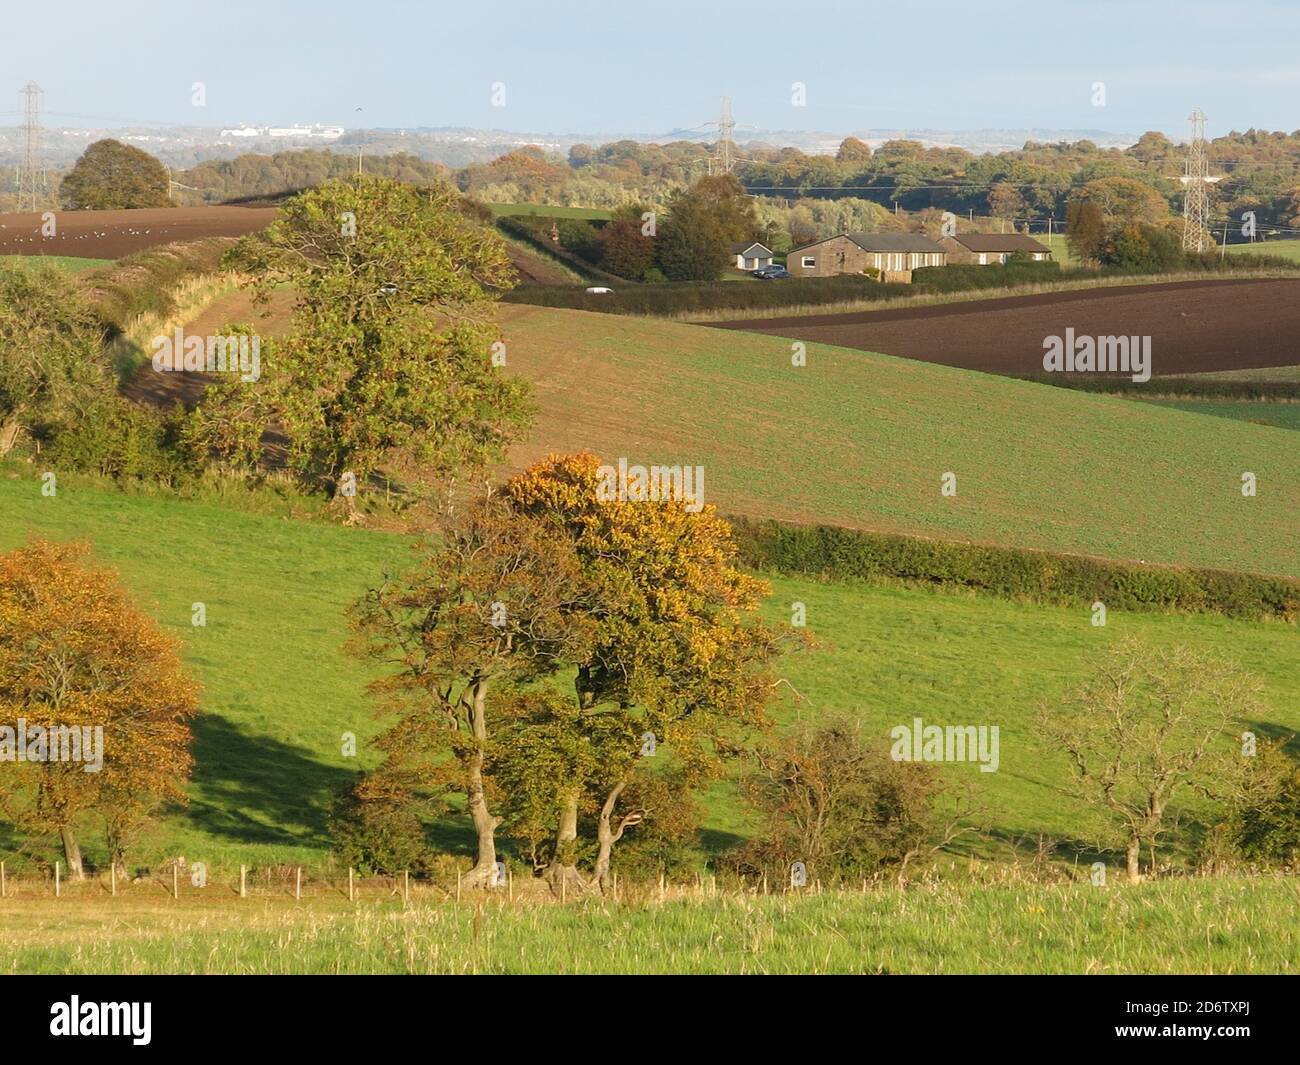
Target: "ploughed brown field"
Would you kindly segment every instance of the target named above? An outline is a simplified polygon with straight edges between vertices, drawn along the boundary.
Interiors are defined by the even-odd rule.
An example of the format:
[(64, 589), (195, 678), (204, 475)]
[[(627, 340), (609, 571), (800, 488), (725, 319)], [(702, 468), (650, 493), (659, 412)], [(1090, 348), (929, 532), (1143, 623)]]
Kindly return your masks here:
[(963, 368), (1012, 375), (1043, 375), (1044, 338), (1063, 335), (1069, 326), (1077, 336), (1151, 336), (1152, 376), (1296, 365), (1300, 360), (1300, 280), (1212, 279), (1183, 282), (1100, 288), (876, 311), (733, 320), (711, 325), (900, 356)]
[(50, 238), (42, 235), (42, 215), (38, 213), (0, 214), (0, 255), (45, 255), (113, 259), (163, 244), (214, 237), (238, 237), (264, 228), (277, 216), (278, 209), (271, 207), (210, 206), (104, 211), (54, 211), (56, 234)]
[[(42, 236), (43, 219), (40, 213), (0, 214), (0, 255), (44, 255), (102, 259), (115, 259), (158, 245), (216, 237), (238, 237), (267, 227), (279, 213), (277, 207), (255, 206), (208, 206), (106, 211), (55, 211), (56, 234), (52, 237)], [(522, 281), (550, 284), (565, 284), (567, 275), (547, 261), (510, 245), (507, 251)]]

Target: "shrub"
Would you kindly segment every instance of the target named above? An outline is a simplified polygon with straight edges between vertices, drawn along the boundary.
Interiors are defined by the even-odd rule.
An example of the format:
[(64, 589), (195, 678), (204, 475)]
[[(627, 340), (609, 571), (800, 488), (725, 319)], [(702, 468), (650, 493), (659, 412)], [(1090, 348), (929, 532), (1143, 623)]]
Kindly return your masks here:
[(138, 405), (112, 394), (100, 397), (55, 429), (48, 452), (55, 468), (95, 473), (116, 479), (153, 481), (173, 488), (183, 487), (196, 479), (201, 470), (178, 445), (185, 414), (180, 410), (162, 412)]
[(343, 863), (365, 874), (376, 873), (394, 874), (407, 870), (420, 870), (426, 867), (431, 855), (416, 806), (396, 794), (371, 795), (367, 781), (363, 780), (342, 790), (336, 795), (328, 822), (328, 828), (335, 852)]
[(787, 882), (793, 862), (803, 862), (810, 882), (815, 878), (833, 882), (875, 875), (889, 868), (902, 866), (928, 848), (936, 829), (932, 802), (940, 787), (933, 766), (893, 760), (882, 748), (866, 743), (854, 725), (844, 720), (811, 725), (803, 724), (779, 740), (773, 750), (757, 752), (757, 768), (741, 781), (742, 792), (763, 821), (756, 838), (728, 856), (726, 864), (742, 876), (769, 875), (778, 883)]

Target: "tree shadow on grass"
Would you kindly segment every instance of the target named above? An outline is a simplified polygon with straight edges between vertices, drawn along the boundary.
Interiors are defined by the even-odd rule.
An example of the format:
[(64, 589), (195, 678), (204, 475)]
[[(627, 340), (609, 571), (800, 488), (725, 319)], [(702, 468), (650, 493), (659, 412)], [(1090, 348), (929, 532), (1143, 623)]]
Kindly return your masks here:
[(316, 751), (266, 736), (247, 735), (220, 714), (202, 714), (191, 722), (195, 765), (191, 800), (186, 812), (189, 821), (204, 832), (246, 843), (306, 846), (325, 844), (328, 812), (335, 792), (355, 779), (354, 771), (322, 763)]

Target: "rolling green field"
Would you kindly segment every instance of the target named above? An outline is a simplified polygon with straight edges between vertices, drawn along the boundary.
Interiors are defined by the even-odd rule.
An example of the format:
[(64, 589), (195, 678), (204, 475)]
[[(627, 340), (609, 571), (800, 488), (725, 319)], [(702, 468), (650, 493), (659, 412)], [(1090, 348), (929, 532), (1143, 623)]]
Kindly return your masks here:
[(604, 220), (612, 217), (611, 210), (576, 207), (568, 207), (534, 204), (513, 204), (489, 203), (487, 205), (496, 217), (537, 215), (543, 217), (590, 219)]
[(1295, 974), (1300, 963), (1300, 888), (1294, 879), (1177, 880), (1102, 888), (1081, 885), (929, 888), (791, 897), (720, 896), (715, 898), (530, 905), (374, 902), (210, 899), (152, 902), (116, 899), (0, 903), (0, 973), (338, 974), (869, 973), (1136, 973)]
[[(657, 320), (513, 305), (500, 312), (512, 368), (534, 383), (541, 411), (529, 441), (511, 454), (518, 466), (554, 451), (591, 450), (613, 461), (704, 465), (706, 500), (728, 512), (1041, 548), (1100, 556), (1300, 575), (1300, 450), (1287, 430), (824, 345), (808, 344), (806, 366), (792, 366), (790, 340)], [(1262, 488), (1254, 499), (1241, 497), (1241, 474), (1254, 471)], [(949, 470), (957, 476), (957, 496), (941, 495), (941, 478)]]
[(48, 256), (0, 255), (0, 268), (32, 268), (40, 266), (51, 266), (69, 273), (79, 273), (83, 271), (112, 264), (113, 260), (64, 256)]
[(1227, 254), (1261, 254), (1281, 257), (1293, 260), (1300, 261), (1300, 239), (1280, 239), (1237, 244), (1230, 243), (1227, 248)]
[[(168, 817), (138, 860), (178, 854), (227, 870), (238, 863), (322, 865), (326, 857), (325, 816), (331, 792), (361, 766), (373, 763), (365, 743), (379, 728), (362, 691), (370, 673), (340, 652), (347, 633), (342, 611), (388, 565), (405, 561), (408, 541), (396, 535), (231, 511), (213, 505), (81, 487), (64, 479), (55, 498), (42, 498), (37, 480), (26, 470), (21, 477), (0, 477), (0, 551), (38, 535), (57, 540), (90, 539), (97, 559), (117, 569), (136, 601), (182, 641), (186, 661), (203, 686), (203, 715), (193, 724), (196, 764), (189, 808)], [(1266, 721), (1246, 723), (1266, 734), (1300, 727), (1300, 645), (1293, 626), (1232, 621), (1218, 617), (1111, 613), (1106, 629), (1092, 627), (1089, 612), (918, 590), (778, 579), (765, 611), (773, 621), (788, 620), (792, 602), (801, 601), (822, 648), (788, 658), (781, 671), (803, 698), (788, 697), (776, 712), (781, 720), (845, 711), (885, 745), (890, 728), (920, 715), (928, 723), (1000, 726), (1000, 771), (984, 774), (971, 765), (944, 766), (954, 777), (973, 777), (989, 806), (990, 836), (970, 848), (977, 857), (1005, 856), (1018, 839), (1040, 833), (1086, 840), (1084, 814), (1067, 792), (1064, 763), (1029, 732), (1031, 715), (1083, 676), (1099, 643), (1133, 633), (1161, 643), (1184, 642), (1229, 653), (1262, 678), (1272, 711)], [(708, 796), (705, 848), (715, 851), (738, 841), (747, 827), (733, 788), (721, 784)], [(360, 741), (358, 760), (341, 756), (341, 735), (350, 730)], [(207, 606), (206, 628), (189, 624), (194, 602)], [(448, 841), (469, 844), (464, 824), (448, 825)], [(0, 830), (0, 853), (13, 851)]]

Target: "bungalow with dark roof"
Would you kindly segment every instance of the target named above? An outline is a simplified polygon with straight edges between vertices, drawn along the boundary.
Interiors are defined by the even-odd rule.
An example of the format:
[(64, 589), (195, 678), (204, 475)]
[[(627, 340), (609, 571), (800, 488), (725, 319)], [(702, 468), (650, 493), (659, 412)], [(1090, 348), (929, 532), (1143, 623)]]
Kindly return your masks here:
[(1051, 259), (1052, 253), (1048, 247), (1024, 234), (1004, 234), (966, 233), (943, 237), (941, 242), (948, 252), (950, 263), (985, 265), (1005, 263), (1016, 253), (1022, 253), (1035, 261), (1046, 261)]
[(910, 282), (912, 270), (921, 267), (946, 265), (947, 253), (942, 245), (922, 235), (907, 233), (859, 233), (842, 234), (809, 243), (793, 250), (787, 255), (787, 268), (793, 276), (817, 277), (862, 273), (870, 269), (878, 272), (881, 280)]
[(730, 252), (735, 258), (735, 268), (739, 270), (751, 271), (772, 265), (774, 252), (761, 243), (755, 242), (731, 244)]

